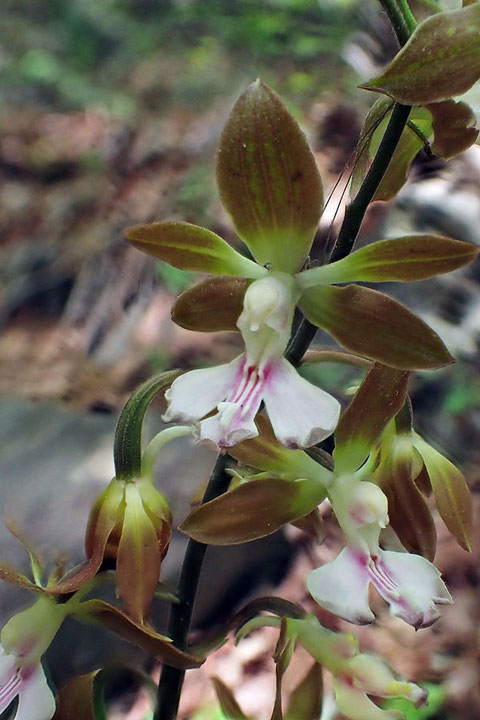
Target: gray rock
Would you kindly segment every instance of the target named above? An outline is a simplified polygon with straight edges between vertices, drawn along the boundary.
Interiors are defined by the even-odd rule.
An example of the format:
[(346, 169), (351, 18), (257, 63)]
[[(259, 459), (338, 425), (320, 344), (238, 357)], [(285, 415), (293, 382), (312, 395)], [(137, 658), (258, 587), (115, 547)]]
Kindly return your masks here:
[[(14, 397), (6, 397), (0, 403), (0, 508), (0, 541), (2, 549), (1, 562), (12, 564), (28, 575), (29, 565), (27, 555), (21, 546), (7, 531), (3, 521), (10, 516), (35, 545), (43, 557), (52, 561), (60, 556), (69, 558), (69, 566), (84, 561), (83, 541), (90, 505), (113, 476), (112, 445), (116, 416), (60, 408), (52, 403), (35, 403)], [(208, 549), (197, 604), (194, 625), (204, 627), (223, 619), (258, 585), (270, 585), (282, 577), (288, 565), (290, 549), (283, 535), (277, 534), (259, 541), (238, 546)], [(61, 684), (72, 675), (84, 672), (106, 661), (147, 662), (142, 653), (102, 628), (81, 625), (70, 619), (64, 623), (47, 656), (55, 684)], [(216, 456), (210, 449), (193, 444), (189, 438), (179, 438), (164, 448), (156, 466), (157, 485), (167, 498), (173, 510), (175, 524), (179, 523), (189, 511), (191, 496), (208, 478)], [(176, 531), (162, 569), (162, 581), (174, 588), (187, 542), (185, 537)], [(0, 587), (0, 620), (2, 624), (13, 614), (32, 603), (28, 593), (2, 583)], [(165, 630), (168, 607), (159, 601), (154, 610), (155, 624), (161, 630)], [(154, 414), (149, 422), (152, 434), (159, 431), (163, 424)], [(114, 602), (113, 587), (106, 590), (106, 598)]]

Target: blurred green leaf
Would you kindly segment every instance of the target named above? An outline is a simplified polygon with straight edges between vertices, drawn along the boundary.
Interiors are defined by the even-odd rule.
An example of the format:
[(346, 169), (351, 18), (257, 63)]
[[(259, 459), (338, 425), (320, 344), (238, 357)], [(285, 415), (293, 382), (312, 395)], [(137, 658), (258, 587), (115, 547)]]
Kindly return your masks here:
[(427, 683), (423, 685), (429, 691), (428, 700), (428, 707), (415, 707), (409, 700), (403, 699), (392, 699), (384, 700), (381, 705), (384, 710), (397, 710), (405, 714), (405, 720), (449, 720), (449, 716), (442, 711), (447, 695), (446, 688), (441, 685), (436, 685)]

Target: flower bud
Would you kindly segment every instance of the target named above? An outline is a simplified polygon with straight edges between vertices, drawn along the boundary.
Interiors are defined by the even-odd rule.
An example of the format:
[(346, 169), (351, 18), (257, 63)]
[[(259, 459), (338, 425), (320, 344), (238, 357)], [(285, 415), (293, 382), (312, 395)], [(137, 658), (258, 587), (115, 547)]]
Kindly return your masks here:
[(93, 506), (90, 516), (85, 540), (86, 552), (89, 559), (100, 554), (103, 559), (111, 559), (115, 561), (117, 578), (117, 595), (123, 599), (127, 613), (137, 622), (142, 622), (148, 613), (159, 579), (161, 562), (168, 548), (171, 535), (171, 516), (167, 503), (147, 476), (134, 481), (121, 480), (115, 477)]

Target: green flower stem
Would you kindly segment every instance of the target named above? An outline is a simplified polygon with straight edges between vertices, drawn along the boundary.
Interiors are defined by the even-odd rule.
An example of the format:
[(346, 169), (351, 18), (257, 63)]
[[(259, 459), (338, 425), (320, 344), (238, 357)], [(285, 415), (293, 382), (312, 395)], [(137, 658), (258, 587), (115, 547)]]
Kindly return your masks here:
[(388, 16), (400, 44), (404, 45), (417, 26), (416, 20), (408, 5), (407, 0), (379, 0)]
[(142, 428), (145, 415), (155, 395), (170, 385), (179, 375), (181, 371), (175, 370), (163, 373), (158, 376), (151, 378), (138, 387), (130, 397), (123, 409), (117, 423), (114, 441), (114, 461), (116, 478), (124, 480), (130, 480), (140, 476), (141, 472), (142, 453), (141, 449), (142, 443)]
[(143, 454), (141, 462), (141, 473), (142, 477), (152, 476), (153, 467), (159, 453), (167, 443), (176, 438), (188, 435), (192, 433), (192, 426), (180, 425), (164, 429), (154, 436), (147, 446)]
[[(347, 206), (343, 223), (329, 261), (331, 263), (344, 258), (350, 253), (352, 249), (368, 206), (373, 199), (392, 157), (408, 119), (411, 107), (395, 103), (386, 131), (370, 168), (354, 200)], [(417, 26), (416, 20), (410, 10), (407, 0), (380, 0), (391, 22), (400, 45), (404, 45)]]
[[(172, 640), (176, 647), (183, 650), (187, 649), (187, 639), (190, 627), (198, 585), (205, 555), (208, 546), (190, 539), (187, 545), (177, 591), (179, 603), (172, 606), (167, 634)], [(157, 706), (154, 716), (154, 720), (174, 720), (177, 716), (178, 707), (185, 671), (165, 665), (162, 672), (158, 689)], [(227, 455), (219, 455), (202, 500), (203, 504), (226, 492), (232, 478), (226, 473), (227, 465), (230, 460)]]
[[(343, 223), (328, 263), (332, 263), (345, 257), (351, 252), (367, 209), (374, 196), (387, 169), (394, 151), (398, 143), (409, 116), (411, 107), (395, 104), (387, 129), (370, 168), (359, 191), (353, 201), (347, 206)], [(407, 41), (417, 24), (406, 0), (380, 0), (389, 17), (401, 46)], [(304, 317), (297, 330), (293, 336), (286, 351), (285, 356), (294, 366), (298, 367), (304, 354), (308, 349), (316, 334), (317, 328)]]

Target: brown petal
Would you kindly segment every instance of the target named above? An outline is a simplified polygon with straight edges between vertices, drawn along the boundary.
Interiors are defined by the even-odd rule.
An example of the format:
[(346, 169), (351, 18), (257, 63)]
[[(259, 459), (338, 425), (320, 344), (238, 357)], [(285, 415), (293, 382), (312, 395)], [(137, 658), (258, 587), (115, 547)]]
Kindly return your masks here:
[(27, 577), (20, 573), (15, 569), (4, 563), (0, 564), (0, 579), (12, 585), (29, 590), (36, 590), (41, 589), (37, 585), (31, 582)]
[(315, 161), (303, 133), (278, 96), (259, 79), (240, 96), (227, 121), (220, 140), (217, 163), (217, 179), (221, 198), (238, 232), (260, 265), (271, 265), (273, 269), (292, 273), (299, 270), (310, 249), (322, 210), (323, 196), (321, 181)]
[(376, 444), (388, 423), (399, 411), (405, 403), (409, 372), (374, 363), (367, 373), (360, 387), (349, 405), (341, 417), (335, 435), (335, 449), (334, 453), (335, 465), (337, 473), (356, 471), (363, 463)]
[(130, 227), (124, 233), (127, 240), (136, 248), (154, 257), (180, 269), (214, 274), (256, 278), (260, 277), (264, 274), (265, 270), (230, 247), (223, 239), (214, 233), (202, 227), (183, 222), (166, 221)]
[(466, 7), (448, 12), (442, 12), (430, 16), (419, 25), (406, 43), (386, 69), (382, 75), (360, 86), (364, 88), (387, 94), (398, 102), (408, 105), (424, 105), (449, 99), (462, 94), (468, 90), (480, 77), (480, 5), (475, 3)]
[(53, 720), (97, 720), (97, 716), (95, 712), (93, 698), (95, 678), (100, 671), (97, 670), (90, 673), (73, 678), (61, 688), (56, 698), (56, 711)]
[(355, 285), (344, 287), (327, 286), (311, 288), (305, 291), (299, 304), (302, 310), (310, 322), (326, 330), (347, 350), (390, 366), (407, 370), (440, 368), (454, 361), (444, 344), (433, 330), (403, 305), (382, 293)]
[(216, 677), (211, 677), (211, 680), (214, 686), (215, 692), (223, 714), (227, 720), (251, 720), (243, 713), (230, 688), (224, 684), (220, 678)]
[(111, 541), (114, 530), (120, 531), (123, 519), (124, 503), (123, 499), (124, 493), (124, 483), (114, 478), (106, 489), (97, 500), (91, 510), (86, 532), (86, 547), (87, 561), (80, 569), (54, 585), (47, 588), (47, 592), (54, 595), (74, 592), (95, 576), (99, 569), (105, 557), (116, 557), (117, 546), (119, 534)]
[(149, 612), (151, 603), (159, 580), (161, 559), (159, 546), (155, 529), (144, 508), (135, 483), (129, 483), (125, 491), (126, 505), (123, 525), (118, 550), (116, 569), (117, 594), (124, 601), (126, 613), (138, 624), (142, 624)]
[(432, 152), (444, 158), (449, 159), (461, 153), (475, 143), (480, 132), (476, 127), (476, 117), (472, 110), (466, 103), (448, 100), (444, 102), (431, 104), (427, 107), (433, 117), (433, 123), (434, 139), (431, 145)]
[(429, 509), (425, 502), (412, 477), (412, 464), (411, 459), (394, 450), (393, 456), (382, 463), (377, 472), (378, 484), (388, 498), (388, 511), (390, 523), (407, 551), (422, 555), (431, 561), (435, 557), (436, 543), (436, 529)]
[(472, 512), (472, 502), (470, 492), (463, 475), (453, 464), (420, 438), (415, 441), (415, 446), (422, 455), (431, 485), (439, 513), (452, 535), (456, 538), (459, 545), (467, 551), (471, 551), (473, 521)]
[(237, 321), (242, 311), (244, 295), (249, 284), (248, 280), (225, 276), (208, 279), (183, 292), (174, 302), (171, 313), (173, 321), (180, 326), (189, 330), (204, 332), (229, 331), (238, 332)]
[(167, 637), (156, 632), (148, 626), (140, 625), (112, 605), (100, 600), (94, 599), (82, 603), (75, 615), (81, 621), (102, 625), (113, 631), (126, 640), (139, 646), (152, 656), (164, 663), (173, 667), (181, 669), (196, 668), (204, 662), (203, 658), (196, 657), (186, 652), (177, 649)]
[(188, 516), (179, 529), (199, 542), (215, 545), (228, 545), (246, 542), (272, 534), (286, 524), (311, 512), (325, 497), (325, 490), (320, 482), (309, 480), (290, 481), (277, 478), (265, 478), (247, 482), (196, 509)]
[(314, 663), (307, 674), (294, 689), (290, 697), (288, 708), (284, 716), (285, 720), (318, 720), (321, 714), (323, 699), (323, 687), (322, 668), (318, 663)]

